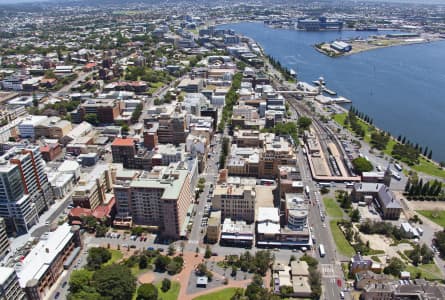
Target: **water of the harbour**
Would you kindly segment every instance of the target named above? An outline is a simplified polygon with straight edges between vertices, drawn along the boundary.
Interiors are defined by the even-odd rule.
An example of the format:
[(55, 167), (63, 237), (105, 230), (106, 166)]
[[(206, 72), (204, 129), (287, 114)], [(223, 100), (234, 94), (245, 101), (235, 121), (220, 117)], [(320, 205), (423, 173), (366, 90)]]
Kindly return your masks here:
[(376, 125), (396, 136), (403, 135), (413, 142), (433, 150), (433, 158), (438, 161), (445, 161), (445, 41), (379, 49), (337, 58), (330, 58), (316, 51), (312, 46), (317, 43), (360, 36), (364, 37), (376, 34), (376, 32), (335, 31), (323, 32), (308, 32), (284, 29), (272, 29), (260, 23), (247, 23), (242, 23), (222, 25), (218, 28), (230, 28), (257, 41), (267, 53), (279, 60), (282, 64), (297, 71), (299, 80), (311, 83), (322, 75), (325, 79), (328, 87), (340, 95), (352, 100), (354, 106), (374, 119)]

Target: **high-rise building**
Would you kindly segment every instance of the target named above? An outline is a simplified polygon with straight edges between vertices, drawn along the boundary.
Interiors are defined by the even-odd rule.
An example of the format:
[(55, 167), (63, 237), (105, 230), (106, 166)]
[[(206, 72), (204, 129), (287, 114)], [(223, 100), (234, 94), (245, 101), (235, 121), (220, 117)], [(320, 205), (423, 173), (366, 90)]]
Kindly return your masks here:
[(22, 233), (27, 232), (32, 226), (38, 222), (38, 212), (35, 203), (32, 202), (30, 196), (25, 193), (25, 186), (23, 177), (18, 165), (10, 163), (2, 158), (0, 158), (0, 217), (4, 218), (8, 233), (16, 232), (17, 233)]
[(6, 225), (4, 219), (0, 217), (0, 259), (4, 257), (9, 251), (10, 244), (8, 238), (6, 229)]
[[(54, 203), (54, 199), (50, 184), (44, 169), (45, 168), (45, 164), (38, 146), (34, 146), (30, 147), (23, 149), (16, 148), (11, 150), (9, 155), (11, 163), (18, 165), (23, 181), (25, 190), (25, 194), (29, 194), (33, 203), (34, 203), (39, 214), (48, 209), (50, 205)], [(14, 154), (11, 158), (11, 152), (15, 152)]]
[(191, 176), (188, 167), (184, 162), (170, 164), (168, 167), (155, 166), (151, 172), (144, 171), (139, 177), (126, 180), (117, 180), (114, 186), (114, 190), (117, 207), (117, 219), (131, 217), (134, 223), (142, 225), (158, 226), (163, 236), (174, 238), (179, 238), (186, 235), (187, 224), (185, 224), (188, 209), (194, 198), (191, 183)]
[(13, 268), (5, 267), (0, 267), (0, 299), (5, 300), (21, 300), (25, 298), (25, 292), (20, 287), (17, 275)]
[(157, 133), (159, 143), (165, 143), (165, 144), (169, 143), (177, 145), (181, 143), (185, 143), (187, 135), (186, 127), (185, 114), (183, 113), (175, 112), (172, 114), (164, 114), (166, 113), (160, 114), (158, 121), (159, 125)]

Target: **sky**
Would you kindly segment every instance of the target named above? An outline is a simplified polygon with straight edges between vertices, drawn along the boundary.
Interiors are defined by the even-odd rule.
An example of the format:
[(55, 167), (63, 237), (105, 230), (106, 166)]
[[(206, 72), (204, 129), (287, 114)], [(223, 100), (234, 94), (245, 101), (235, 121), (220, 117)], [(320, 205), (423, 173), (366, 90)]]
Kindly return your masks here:
[[(368, 0), (366, 1), (373, 2), (383, 2), (404, 3), (418, 3), (423, 4), (421, 3), (427, 4), (425, 3), (432, 4), (445, 4), (445, 0)], [(50, 0), (0, 0), (0, 4), (7, 4), (22, 3), (39, 2), (48, 1), (52, 1)], [(61, 1), (70, 1), (68, 0), (58, 0)], [(347, 1), (349, 0), (345, 0), (343, 1)]]

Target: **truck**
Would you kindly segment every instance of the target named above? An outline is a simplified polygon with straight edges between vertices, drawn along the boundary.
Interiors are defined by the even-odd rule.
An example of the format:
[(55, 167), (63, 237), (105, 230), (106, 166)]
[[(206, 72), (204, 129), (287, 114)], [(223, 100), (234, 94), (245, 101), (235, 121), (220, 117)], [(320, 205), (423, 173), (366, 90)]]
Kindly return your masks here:
[(319, 251), (320, 257), (324, 257), (326, 253), (325, 254), (325, 250), (323, 244), (319, 244)]

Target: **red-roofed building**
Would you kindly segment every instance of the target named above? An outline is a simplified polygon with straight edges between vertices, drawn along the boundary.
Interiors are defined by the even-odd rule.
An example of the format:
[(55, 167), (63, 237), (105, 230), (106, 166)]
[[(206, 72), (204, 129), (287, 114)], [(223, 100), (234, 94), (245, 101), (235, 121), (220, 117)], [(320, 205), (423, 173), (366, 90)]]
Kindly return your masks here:
[(62, 151), (62, 148), (60, 144), (56, 143), (54, 144), (50, 144), (43, 146), (40, 147), (40, 151), (42, 155), (42, 158), (47, 162), (54, 160)]
[(87, 72), (95, 69), (97, 65), (95, 62), (90, 62), (92, 63), (87, 63), (83, 68), (84, 71)]
[(95, 217), (98, 222), (104, 225), (110, 226), (112, 224), (114, 217), (116, 213), (115, 204), (115, 199), (114, 197), (106, 204), (100, 205), (93, 210), (86, 208), (78, 207), (72, 208), (68, 215), (69, 223), (72, 225), (83, 225), (82, 220), (84, 217), (91, 216)]

